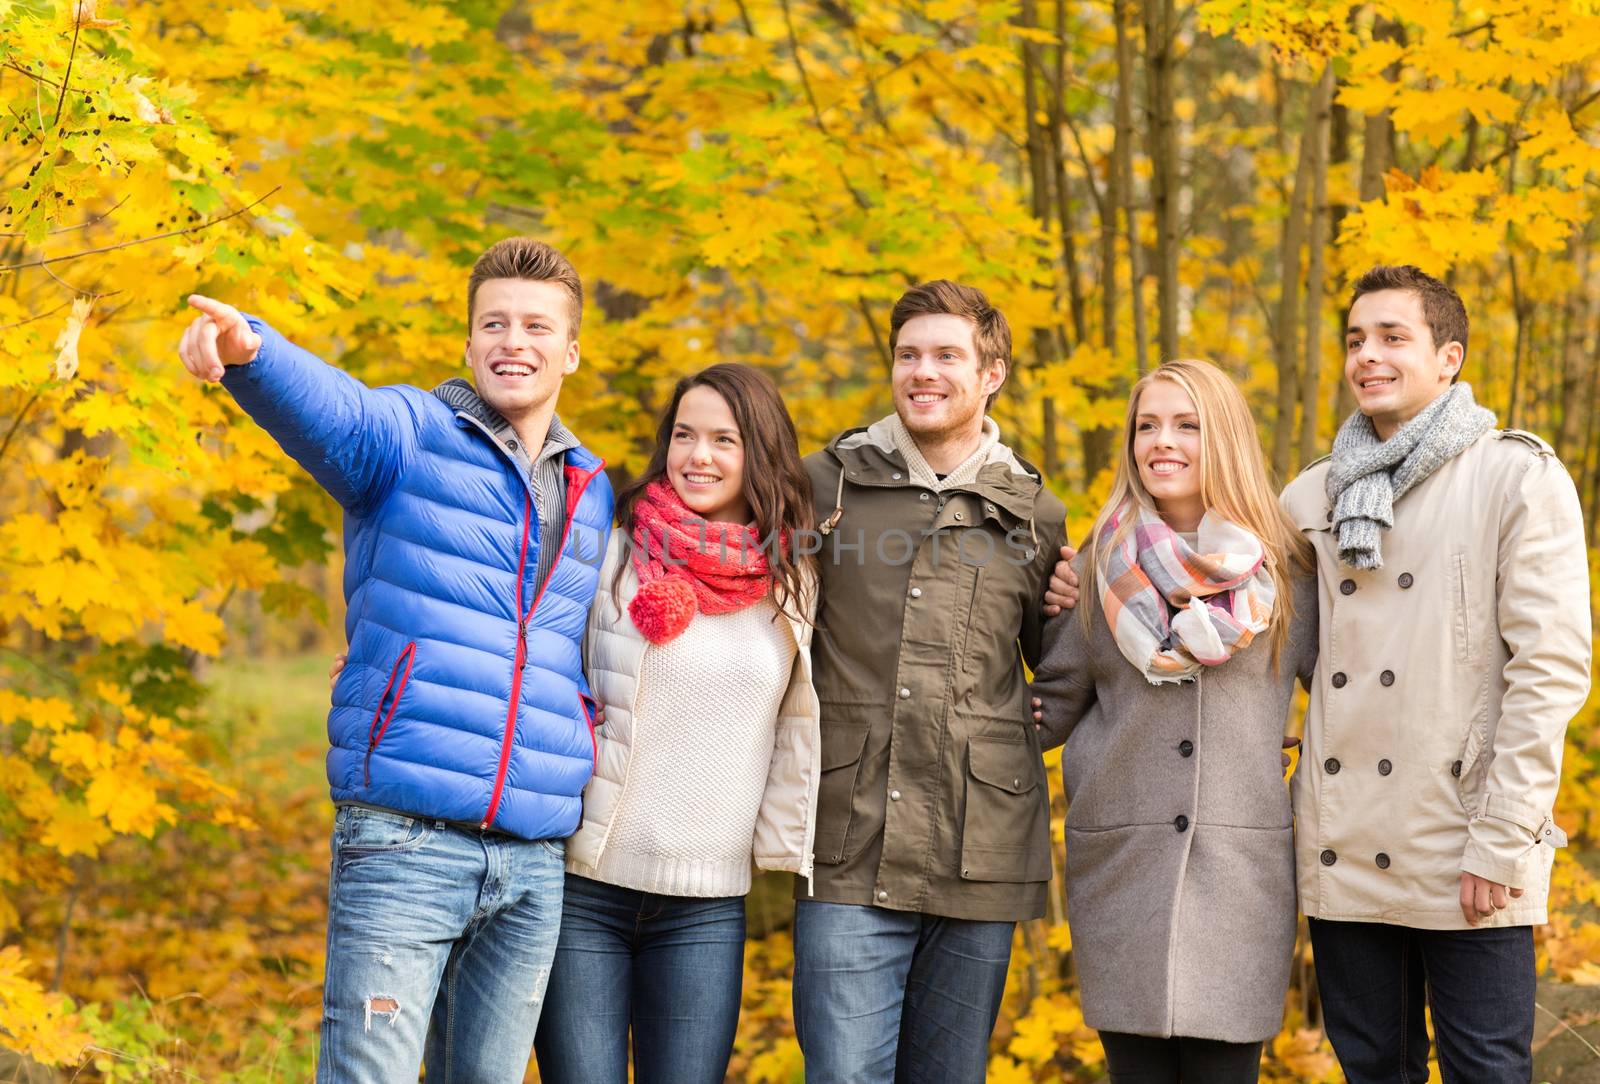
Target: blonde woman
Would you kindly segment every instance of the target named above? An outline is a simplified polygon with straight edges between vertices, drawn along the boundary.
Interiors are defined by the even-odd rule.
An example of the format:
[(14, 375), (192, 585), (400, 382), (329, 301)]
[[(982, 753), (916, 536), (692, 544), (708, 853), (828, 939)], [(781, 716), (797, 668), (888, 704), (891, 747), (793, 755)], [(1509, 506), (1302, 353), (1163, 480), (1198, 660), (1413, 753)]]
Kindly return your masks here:
[(1067, 899), (1085, 1020), (1100, 1031), (1114, 1083), (1200, 1081), (1219, 1084), (1256, 1081), (1262, 1043), (1280, 1028), (1296, 927), (1292, 818), (1280, 760), (1281, 739), (1296, 676), (1307, 681), (1315, 663), (1317, 613), (1308, 546), (1277, 505), (1249, 408), (1232, 380), (1209, 362), (1185, 360), (1167, 363), (1141, 380), (1132, 392), (1113, 489), (1074, 565), (1085, 589), (1078, 612), (1054, 617), (1045, 626), (1043, 659), (1035, 677), (1044, 747), (1065, 744)]

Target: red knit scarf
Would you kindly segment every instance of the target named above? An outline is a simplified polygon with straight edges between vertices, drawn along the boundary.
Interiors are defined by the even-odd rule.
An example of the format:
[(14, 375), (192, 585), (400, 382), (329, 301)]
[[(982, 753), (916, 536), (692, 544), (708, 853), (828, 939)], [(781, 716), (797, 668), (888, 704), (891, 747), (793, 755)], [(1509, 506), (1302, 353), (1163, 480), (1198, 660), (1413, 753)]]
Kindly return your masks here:
[(632, 561), (641, 586), (627, 608), (636, 627), (651, 643), (664, 644), (679, 635), (697, 612), (715, 615), (737, 611), (761, 601), (769, 591), (769, 562), (753, 526), (708, 521), (687, 507), (667, 482), (659, 480), (648, 485), (633, 508)]

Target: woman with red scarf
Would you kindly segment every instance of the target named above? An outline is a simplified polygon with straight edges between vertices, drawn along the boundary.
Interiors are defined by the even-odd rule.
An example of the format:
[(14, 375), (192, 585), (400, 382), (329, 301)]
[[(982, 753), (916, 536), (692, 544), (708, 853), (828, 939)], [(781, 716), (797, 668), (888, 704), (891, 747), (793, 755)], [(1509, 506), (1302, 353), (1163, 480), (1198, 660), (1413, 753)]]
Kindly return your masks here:
[(657, 446), (646, 470), (617, 500), (618, 518), (587, 627), (585, 671), (605, 714), (595, 733), (596, 773), (585, 792), (582, 825), (567, 842), (567, 874), (561, 935), (535, 1047), (543, 1081), (627, 1084), (630, 1032), (636, 1083), (723, 1081), (734, 1039), (742, 987), (745, 898), (754, 865), (810, 876), (819, 759), (818, 709), (808, 651), (816, 600), (814, 569), (794, 557), (791, 539), (811, 527), (812, 501), (792, 422), (771, 379), (749, 366), (722, 364), (680, 380), (659, 424)]

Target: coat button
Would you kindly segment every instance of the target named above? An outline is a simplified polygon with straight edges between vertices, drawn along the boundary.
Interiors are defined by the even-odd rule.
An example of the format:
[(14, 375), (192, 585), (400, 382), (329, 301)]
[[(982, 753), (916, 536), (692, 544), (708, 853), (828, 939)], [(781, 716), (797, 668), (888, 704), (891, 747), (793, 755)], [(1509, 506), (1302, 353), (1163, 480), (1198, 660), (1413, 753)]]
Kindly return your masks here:
[(924, 491), (919, 494), (919, 500), (926, 501), (930, 500), (930, 493)]
[(1194, 746), (1192, 741), (1186, 739), (1179, 742), (1178, 750), (1181, 756), (1186, 758), (1191, 756), (1194, 750)]
[(903, 700), (911, 698), (911, 689), (903, 687), (899, 689), (898, 694), (899, 698)]
[(884, 890), (880, 890), (876, 893), (876, 897), (879, 902), (884, 902), (888, 900), (889, 896), (888, 892)]
[(1342, 594), (1347, 596), (1353, 594), (1356, 590), (1356, 585), (1353, 580), (1347, 578), (1340, 582), (1339, 589)]
[(1020, 777), (1014, 777), (1013, 782), (1013, 789), (1020, 789)]
[(891, 475), (892, 480), (900, 480), (902, 476), (899, 472), (893, 472)]
[(921, 597), (923, 592), (919, 587), (913, 587), (910, 592), (910, 596), (914, 599)]
[(1335, 672), (1331, 678), (1331, 683), (1333, 687), (1337, 689), (1342, 688), (1347, 684), (1347, 676), (1342, 672)]
[(1390, 865), (1390, 858), (1386, 853), (1380, 852), (1375, 856), (1375, 863), (1379, 869), (1388, 869)]
[(1392, 764), (1390, 760), (1386, 759), (1381, 759), (1378, 763), (1378, 771), (1380, 775), (1385, 776), (1389, 775), (1392, 770)]
[(901, 791), (897, 789), (890, 790), (889, 796), (891, 800), (897, 802), (901, 800), (902, 795)]
[(1189, 825), (1189, 820), (1186, 815), (1181, 814), (1176, 816), (1173, 822), (1176, 830), (1180, 833), (1186, 831)]
[(1393, 671), (1389, 670), (1384, 670), (1380, 675), (1380, 682), (1383, 686), (1388, 687), (1393, 685), (1395, 681), (1395, 675)]
[(963, 520), (963, 514), (959, 512), (956, 512), (953, 517), (955, 521), (959, 522)]
[(1414, 584), (1414, 578), (1411, 573), (1407, 572), (1401, 574), (1398, 578), (1398, 584), (1401, 589), (1409, 589)]
[(1337, 854), (1331, 849), (1324, 849), (1320, 855), (1320, 861), (1325, 866), (1333, 866), (1337, 860)]
[(1325, 771), (1330, 775), (1338, 773), (1341, 767), (1339, 760), (1333, 757), (1328, 757), (1324, 763)]
[(1462, 771), (1463, 765), (1462, 761), (1456, 759), (1451, 768), (1451, 774), (1456, 777), (1460, 776)]
[(518, 445), (516, 439), (507, 439), (505, 443), (507, 448), (513, 451), (517, 449)]

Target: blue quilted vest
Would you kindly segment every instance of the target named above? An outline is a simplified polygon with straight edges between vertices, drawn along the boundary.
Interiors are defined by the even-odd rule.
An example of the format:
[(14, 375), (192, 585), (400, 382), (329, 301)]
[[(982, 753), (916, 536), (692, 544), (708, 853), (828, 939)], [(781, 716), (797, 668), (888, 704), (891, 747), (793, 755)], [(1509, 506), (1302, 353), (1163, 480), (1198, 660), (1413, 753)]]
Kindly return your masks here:
[[(595, 764), (594, 704), (582, 672), (581, 644), (611, 525), (614, 498), (601, 461), (583, 447), (565, 453), (566, 509), (560, 539), (541, 539), (533, 491), (524, 470), (477, 419), (415, 386), (368, 388), (250, 319), (264, 342), (255, 362), (227, 369), (223, 383), (245, 410), (344, 507), (347, 664), (333, 691), (327, 769), (332, 798), (496, 830), (524, 839), (564, 838), (579, 826), (580, 796)], [(544, 583), (535, 583), (539, 548), (552, 543), (562, 550)]]

